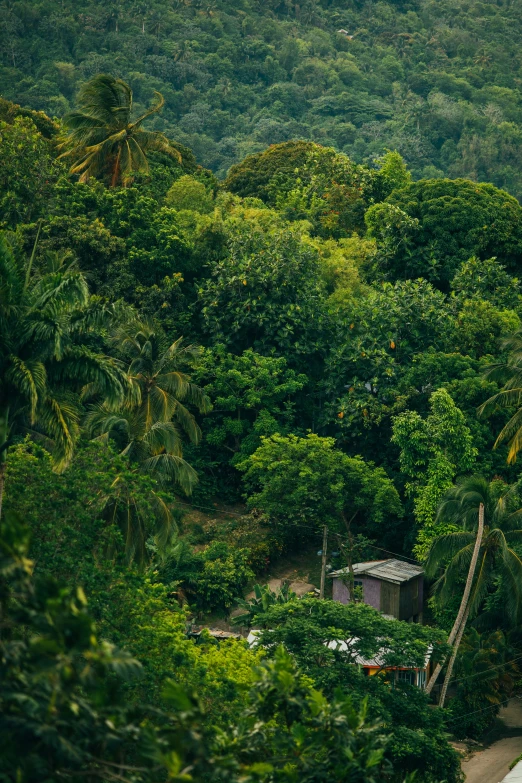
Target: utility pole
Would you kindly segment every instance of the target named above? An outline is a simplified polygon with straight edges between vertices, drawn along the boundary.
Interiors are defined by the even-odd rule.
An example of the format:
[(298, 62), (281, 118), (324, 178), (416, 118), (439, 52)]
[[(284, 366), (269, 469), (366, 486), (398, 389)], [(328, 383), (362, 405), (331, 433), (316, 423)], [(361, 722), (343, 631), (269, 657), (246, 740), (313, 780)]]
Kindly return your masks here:
[(325, 582), (326, 570), (327, 548), (328, 529), (326, 525), (323, 528), (323, 534), (322, 557), (321, 572), (320, 591), (319, 598), (324, 599)]

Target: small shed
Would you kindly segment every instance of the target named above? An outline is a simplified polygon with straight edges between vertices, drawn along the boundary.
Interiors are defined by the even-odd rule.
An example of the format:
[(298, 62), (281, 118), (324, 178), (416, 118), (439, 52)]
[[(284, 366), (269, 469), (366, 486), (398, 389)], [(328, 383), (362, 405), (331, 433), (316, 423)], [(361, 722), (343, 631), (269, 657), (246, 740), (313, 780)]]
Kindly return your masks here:
[[(395, 559), (388, 559), (353, 564), (354, 587), (361, 587), (363, 592), (363, 602), (394, 618), (411, 622), (422, 622), (423, 592), (423, 570), (420, 566)], [(333, 599), (345, 604), (350, 601), (349, 568), (343, 568), (328, 575), (333, 579)]]

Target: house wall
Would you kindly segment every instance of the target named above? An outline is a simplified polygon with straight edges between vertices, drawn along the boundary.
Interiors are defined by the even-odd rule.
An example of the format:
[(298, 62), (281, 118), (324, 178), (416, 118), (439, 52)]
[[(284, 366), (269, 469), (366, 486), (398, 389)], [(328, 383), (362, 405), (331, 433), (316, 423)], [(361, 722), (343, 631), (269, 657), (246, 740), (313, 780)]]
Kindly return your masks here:
[(338, 601), (343, 604), (347, 604), (349, 601), (349, 592), (348, 585), (340, 578), (334, 576), (333, 580), (332, 591), (332, 596), (333, 600)]
[[(363, 576), (357, 576), (356, 581), (362, 582), (363, 592), (363, 602), (372, 606), (378, 610), (380, 609), (381, 591), (381, 582), (374, 578)], [(349, 601), (349, 589), (345, 579), (334, 577), (333, 579), (332, 594), (333, 599), (347, 605)]]
[(363, 583), (363, 591), (364, 603), (372, 606), (378, 610), (380, 610), (381, 594), (381, 581), (374, 578), (368, 577), (361, 577), (360, 579)]
[(380, 611), (384, 614), (390, 615), (398, 619), (400, 614), (400, 585), (384, 581), (381, 584), (380, 607)]
[(422, 612), (423, 604), (423, 577), (421, 576), (400, 585), (400, 598), (399, 619), (407, 621), (414, 618), (419, 619), (419, 616)]

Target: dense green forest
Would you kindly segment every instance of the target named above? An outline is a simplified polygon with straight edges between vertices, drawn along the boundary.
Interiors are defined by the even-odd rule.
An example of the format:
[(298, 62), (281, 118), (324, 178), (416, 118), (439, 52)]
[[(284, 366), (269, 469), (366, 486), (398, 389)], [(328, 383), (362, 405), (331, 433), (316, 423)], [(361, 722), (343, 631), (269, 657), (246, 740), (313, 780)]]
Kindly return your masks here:
[(229, 0), (148, 0), (142, 3), (131, 0), (37, 0), (33, 2), (3, 0), (0, 25), (1, 81), (5, 98), (58, 117), (70, 110), (78, 84), (99, 72), (115, 73), (133, 85), (137, 104), (145, 106), (153, 89), (161, 91), (167, 100), (165, 110), (154, 126), (191, 148), (200, 162), (223, 178), (230, 165), (270, 144), (301, 138), (336, 148), (360, 164), (395, 148), (403, 155), (415, 177), (463, 177), (490, 182), (518, 196), (522, 194), (518, 157), (522, 128), (520, 35), (522, 10), (519, 0), (476, 2), (457, 0), (395, 0), (386, 3), (363, 0)]
[[(517, 458), (522, 446), (522, 210), (518, 168), (519, 2), (197, 2), (47, 2), (4, 2), (0, 16), (2, 93), (0, 111), (0, 783), (56, 783), (61, 780), (221, 783), (462, 783), (460, 759), (448, 739), (480, 739), (522, 681), (522, 488)], [(353, 563), (389, 557), (421, 564), (427, 577), (423, 624), (393, 620), (363, 602), (354, 581)], [(346, 567), (349, 603), (296, 595), (285, 582), (276, 592), (265, 585), (270, 571), (298, 561), (317, 574), (325, 527), (330, 568)], [(422, 667), (428, 655), (435, 671), (426, 691), (391, 676), (397, 667)], [(260, 630), (257, 645), (232, 637), (219, 642), (199, 627)], [(378, 675), (367, 677), (357, 660), (380, 659)]]

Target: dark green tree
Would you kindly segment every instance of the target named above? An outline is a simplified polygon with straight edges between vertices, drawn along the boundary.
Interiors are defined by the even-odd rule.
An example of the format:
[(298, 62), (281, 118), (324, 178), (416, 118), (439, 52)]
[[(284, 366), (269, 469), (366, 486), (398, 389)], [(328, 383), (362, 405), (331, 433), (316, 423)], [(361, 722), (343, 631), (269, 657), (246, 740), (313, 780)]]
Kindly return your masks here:
[(370, 208), (365, 217), (371, 235), (377, 240), (377, 251), (374, 261), (374, 274), (391, 280), (424, 277), (446, 290), (460, 264), (474, 255), (485, 260), (494, 254), (509, 271), (517, 273), (522, 262), (522, 210), (515, 198), (491, 185), (463, 180), (435, 179), (416, 182), (391, 194), (386, 201)]
[(363, 530), (366, 535), (391, 542), (402, 513), (401, 502), (393, 483), (382, 468), (378, 468), (358, 457), (350, 457), (335, 447), (335, 439), (320, 437), (311, 433), (304, 437), (275, 435), (263, 438), (261, 446), (238, 467), (244, 471), (249, 506), (261, 510), (272, 522), (282, 536), (294, 536), (302, 540), (321, 530), (323, 525), (328, 525), (331, 531), (350, 538), (353, 531)]

